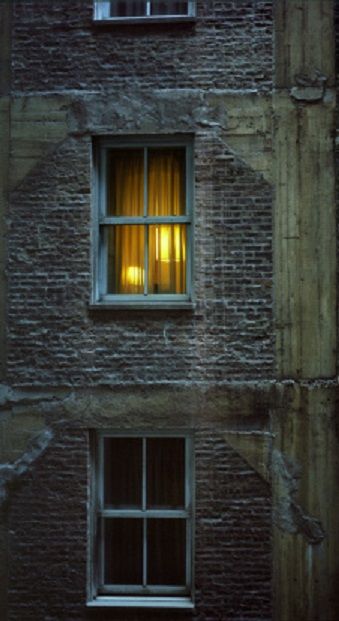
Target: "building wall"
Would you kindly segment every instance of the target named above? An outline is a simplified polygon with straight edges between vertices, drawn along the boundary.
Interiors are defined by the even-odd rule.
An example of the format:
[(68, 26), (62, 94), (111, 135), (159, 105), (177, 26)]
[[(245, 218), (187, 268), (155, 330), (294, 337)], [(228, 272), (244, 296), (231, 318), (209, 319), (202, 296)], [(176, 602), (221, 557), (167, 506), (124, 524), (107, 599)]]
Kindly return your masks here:
[(195, 452), (197, 464), (196, 481), (196, 493), (197, 497), (195, 566), (196, 610), (190, 613), (178, 610), (170, 611), (92, 610), (86, 613), (87, 529), (87, 434), (63, 426), (55, 436), (44, 456), (37, 460), (33, 471), (22, 478), (19, 491), (14, 495), (11, 510), (11, 543), (10, 619), (14, 621), (45, 619), (56, 621), (67, 619), (85, 620), (134, 619), (198, 619), (202, 621), (232, 619), (269, 619), (271, 606), (270, 579), (270, 507), (268, 487), (225, 441), (222, 432), (211, 433), (210, 426), (206, 425), (195, 435)]
[[(204, 621), (271, 619), (271, 495), (268, 470), (271, 440), (269, 416), (271, 383), (274, 379), (272, 305), (272, 214), (271, 157), (272, 3), (255, 0), (198, 2), (198, 18), (195, 24), (110, 27), (92, 23), (92, 1), (17, 0), (13, 3), (11, 53), (11, 196), (8, 211), (7, 373), (2, 434), (14, 426), (13, 450), (4, 452), (11, 468), (4, 485), (8, 493), (6, 515), (10, 525), (8, 617), (9, 621), (90, 619), (197, 619)], [(89, 453), (88, 431), (103, 428), (134, 430), (190, 429), (195, 435), (196, 483), (196, 607), (194, 611), (86, 611)], [(195, 199), (194, 214), (194, 306), (192, 310), (108, 311), (91, 309), (91, 225), (93, 202), (93, 140), (102, 135), (172, 134), (178, 132), (194, 134)]]
[(257, 88), (268, 91), (272, 83), (271, 66), (272, 3), (268, 0), (241, 0), (235, 4), (232, 0), (197, 1), (199, 19), (195, 25), (154, 26), (103, 26), (92, 22), (92, 0), (50, 3), (46, 0), (17, 0), (14, 7), (13, 38), (13, 90), (29, 92), (44, 91), (60, 92), (70, 89), (99, 93), (108, 89), (134, 89), (137, 85), (147, 89), (190, 88), (208, 90), (212, 88), (223, 89)]
[[(79, 3), (43, 3), (25, 2), (25, 11), (20, 2), (14, 4), (12, 63), (13, 90), (18, 100), (38, 90), (40, 99), (30, 99), (32, 136), (25, 136), (19, 121), (14, 149), (18, 149), (16, 165), (20, 170), (21, 160), (39, 139), (37, 133), (44, 118), (40, 111), (41, 93), (56, 93), (71, 100), (59, 105), (59, 118), (64, 105), (68, 111), (64, 139), (55, 143), (13, 190), (10, 211), (9, 271), (14, 277), (9, 282), (9, 365), (14, 385), (103, 384), (177, 382), (218, 382), (235, 378), (248, 379), (272, 376), (272, 325), (271, 190), (260, 171), (253, 170), (228, 144), (227, 132), (232, 131), (227, 102), (228, 89), (262, 89), (270, 85), (271, 38), (269, 3), (241, 2), (235, 10), (232, 3), (211, 3), (208, 9), (198, 5), (199, 19), (196, 25), (183, 28), (167, 26), (105, 27), (91, 22), (91, 1), (80, 10)], [(94, 203), (91, 140), (96, 135), (188, 132), (195, 134), (194, 284), (196, 303), (193, 312), (159, 313), (92, 313), (89, 309), (91, 285), (91, 209)], [(252, 62), (253, 52), (262, 69), (258, 72)], [(144, 58), (156, 59), (157, 65), (149, 65)], [(44, 114), (47, 121), (51, 111), (47, 104)], [(200, 58), (196, 49), (204, 50)], [(172, 63), (167, 69), (168, 55)]]

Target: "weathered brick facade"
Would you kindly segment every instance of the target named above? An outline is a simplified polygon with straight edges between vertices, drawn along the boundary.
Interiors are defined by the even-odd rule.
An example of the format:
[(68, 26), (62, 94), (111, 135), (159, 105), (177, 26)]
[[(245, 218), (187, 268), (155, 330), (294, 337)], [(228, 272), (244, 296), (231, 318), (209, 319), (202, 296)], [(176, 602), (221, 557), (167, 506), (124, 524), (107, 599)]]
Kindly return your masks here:
[[(7, 217), (7, 358), (0, 446), (9, 468), (5, 477), (6, 517), (9, 529), (6, 621), (177, 621), (247, 621), (272, 620), (271, 480), (272, 434), (271, 409), (280, 416), (285, 406), (296, 407), (296, 398), (275, 388), (272, 256), (273, 198), (272, 165), (273, 2), (261, 0), (197, 0), (197, 19), (191, 23), (117, 25), (93, 23), (92, 0), (14, 0), (2, 16), (10, 30), (10, 76), (5, 97), (10, 97), (9, 178)], [(154, 431), (191, 430), (195, 439), (195, 606), (194, 610), (94, 609), (86, 608), (89, 559), (90, 434), (100, 429)], [(93, 147), (101, 136), (168, 136), (187, 133), (194, 137), (194, 303), (191, 309), (149, 310), (92, 308), (91, 303), (93, 245), (92, 226), (95, 204)], [(291, 531), (286, 515), (276, 521), (286, 532), (302, 533), (303, 527)], [(293, 468), (287, 458), (285, 479)], [(11, 441), (1, 443), (7, 431)]]

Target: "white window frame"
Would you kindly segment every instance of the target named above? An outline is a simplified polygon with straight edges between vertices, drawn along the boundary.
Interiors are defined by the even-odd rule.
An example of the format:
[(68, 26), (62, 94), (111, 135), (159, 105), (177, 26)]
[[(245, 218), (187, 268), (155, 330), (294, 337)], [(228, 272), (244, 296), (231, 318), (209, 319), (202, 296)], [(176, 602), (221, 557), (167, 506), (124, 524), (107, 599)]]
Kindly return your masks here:
[[(194, 540), (193, 524), (194, 516), (194, 491), (193, 487), (194, 467), (193, 438), (191, 432), (131, 432), (101, 431), (92, 437), (91, 499), (89, 567), (89, 589), (87, 607), (143, 607), (176, 608), (194, 608), (193, 572)], [(132, 517), (133, 516), (144, 520), (164, 517), (181, 518), (186, 520), (186, 587), (170, 587), (152, 586), (140, 587), (140, 593), (136, 592), (131, 595), (125, 595), (123, 585), (106, 587), (102, 585), (103, 567), (103, 550), (102, 525), (106, 517)], [(146, 446), (147, 438), (182, 438), (185, 442), (185, 505), (183, 509), (146, 509), (145, 494), (143, 490), (143, 503), (142, 508), (137, 510), (105, 509), (103, 500), (104, 492), (104, 439), (109, 437), (130, 438), (138, 438), (142, 440), (143, 459), (142, 472), (144, 491), (146, 484)]]
[[(193, 165), (193, 140), (191, 135), (178, 135), (161, 137), (147, 136), (135, 138), (131, 137), (121, 138), (116, 137), (100, 139), (95, 150), (95, 201), (93, 243), (93, 275), (92, 298), (91, 303), (93, 308), (113, 308), (118, 307), (137, 308), (192, 308), (193, 294), (193, 183), (194, 176)], [(107, 250), (104, 232), (105, 227), (121, 224), (138, 224), (146, 227), (152, 224), (184, 224), (186, 228), (186, 292), (182, 294), (165, 294), (161, 293), (153, 294), (147, 292), (148, 270), (147, 260), (145, 264), (145, 286), (143, 294), (115, 294), (107, 292)], [(107, 160), (110, 149), (128, 148), (143, 148), (145, 161), (144, 172), (145, 187), (144, 204), (147, 205), (147, 153), (149, 148), (176, 147), (181, 147), (185, 149), (185, 161), (186, 167), (185, 189), (186, 203), (184, 216), (149, 216), (145, 213), (139, 217), (107, 216)], [(144, 243), (148, 244), (147, 235)], [(145, 252), (147, 257), (148, 246)]]
[(146, 11), (144, 16), (132, 16), (124, 17), (110, 16), (110, 2), (106, 0), (94, 0), (94, 20), (99, 22), (106, 21), (123, 23), (125, 22), (138, 21), (142, 22), (147, 21), (181, 21), (192, 20), (196, 15), (196, 0), (187, 0), (187, 13), (185, 14), (152, 15), (151, 8), (152, 0), (145, 0), (145, 5)]

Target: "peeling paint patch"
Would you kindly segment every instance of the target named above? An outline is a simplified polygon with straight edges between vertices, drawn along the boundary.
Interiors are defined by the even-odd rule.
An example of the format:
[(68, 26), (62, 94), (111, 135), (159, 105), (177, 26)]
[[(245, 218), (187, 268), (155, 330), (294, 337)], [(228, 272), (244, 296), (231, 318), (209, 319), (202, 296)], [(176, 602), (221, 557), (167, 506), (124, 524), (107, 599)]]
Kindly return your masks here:
[(21, 476), (28, 471), (30, 466), (41, 456), (48, 446), (53, 436), (51, 429), (46, 429), (33, 440), (32, 440), (24, 454), (14, 462), (0, 465), (0, 506), (7, 500), (9, 486)]

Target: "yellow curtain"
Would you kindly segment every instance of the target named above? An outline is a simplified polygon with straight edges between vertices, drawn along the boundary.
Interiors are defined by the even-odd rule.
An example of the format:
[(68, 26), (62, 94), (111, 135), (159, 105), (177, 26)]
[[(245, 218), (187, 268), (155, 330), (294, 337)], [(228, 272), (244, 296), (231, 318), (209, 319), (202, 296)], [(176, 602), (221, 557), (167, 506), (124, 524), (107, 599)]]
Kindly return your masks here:
[[(182, 224), (148, 225), (148, 293), (184, 293), (186, 289), (186, 226)], [(109, 226), (108, 237), (108, 293), (142, 294), (144, 290), (145, 271), (144, 256), (146, 226), (142, 224)], [(184, 164), (184, 149), (148, 149), (148, 197), (147, 216), (177, 216), (185, 214)], [(144, 162), (142, 149), (117, 149), (110, 152), (109, 168), (108, 215), (117, 216), (144, 216)]]
[(143, 216), (144, 174), (143, 149), (115, 149), (110, 151), (108, 178), (109, 178), (108, 211), (108, 216)]
[[(149, 225), (149, 261), (148, 284), (150, 293), (186, 293), (186, 226), (178, 224)], [(156, 216), (179, 216), (185, 214), (185, 196), (184, 179), (185, 153), (184, 149), (149, 149), (148, 189), (148, 214)]]

